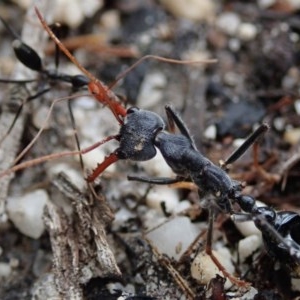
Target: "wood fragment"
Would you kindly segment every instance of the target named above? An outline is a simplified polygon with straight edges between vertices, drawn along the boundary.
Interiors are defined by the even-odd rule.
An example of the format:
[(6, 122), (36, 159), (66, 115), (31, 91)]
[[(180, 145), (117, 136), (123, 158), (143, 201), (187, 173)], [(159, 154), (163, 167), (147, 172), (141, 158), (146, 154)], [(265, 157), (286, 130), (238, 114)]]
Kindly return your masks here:
[(62, 208), (50, 203), (47, 207), (45, 214), (45, 221), (50, 237), (54, 259), (53, 271), (55, 275), (55, 280), (59, 293), (66, 299), (82, 299), (83, 295), (82, 289), (82, 285), (87, 283), (91, 279), (96, 277), (107, 278), (120, 278), (121, 273), (118, 267), (114, 256), (107, 241), (105, 229), (107, 225), (111, 223), (113, 217), (109, 207), (104, 200), (95, 199), (91, 195), (87, 196), (82, 193), (74, 186), (70, 182), (65, 175), (61, 173), (52, 181), (52, 191), (51, 195), (53, 198), (62, 197), (70, 201), (73, 209), (73, 213), (70, 217)]
[(146, 239), (150, 246), (151, 246), (153, 253), (156, 257), (162, 266), (167, 269), (169, 273), (172, 277), (178, 286), (184, 293), (187, 299), (191, 299), (191, 300), (196, 298), (196, 294), (193, 292), (188, 283), (172, 265), (169, 259), (161, 253), (158, 250), (151, 242), (150, 240)]

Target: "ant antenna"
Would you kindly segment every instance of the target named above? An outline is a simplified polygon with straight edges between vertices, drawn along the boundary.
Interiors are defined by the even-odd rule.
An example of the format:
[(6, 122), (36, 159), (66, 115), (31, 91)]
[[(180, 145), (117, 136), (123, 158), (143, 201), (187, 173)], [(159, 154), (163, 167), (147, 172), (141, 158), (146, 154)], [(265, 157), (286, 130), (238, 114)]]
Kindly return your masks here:
[(89, 90), (94, 97), (100, 102), (105, 105), (108, 105), (110, 109), (121, 126), (124, 123), (123, 120), (127, 113), (125, 108), (119, 102), (118, 97), (110, 89), (122, 78), (142, 61), (146, 59), (153, 58), (165, 62), (181, 64), (202, 63), (214, 63), (217, 61), (214, 59), (210, 60), (194, 61), (181, 61), (173, 59), (165, 58), (153, 55), (148, 55), (144, 57), (137, 61), (134, 65), (130, 67), (118, 76), (117, 80), (109, 86), (107, 86), (99, 80), (82, 66), (77, 60), (61, 42), (56, 36), (47, 24), (44, 19), (37, 7), (35, 7), (36, 13), (43, 26), (53, 40), (58, 46), (63, 53), (91, 80), (91, 81), (88, 85)]
[(270, 129), (270, 127), (267, 123), (263, 123), (244, 141), (242, 145), (237, 148), (225, 161), (221, 162), (221, 166), (224, 170), (230, 164), (234, 162), (242, 156), (256, 141)]

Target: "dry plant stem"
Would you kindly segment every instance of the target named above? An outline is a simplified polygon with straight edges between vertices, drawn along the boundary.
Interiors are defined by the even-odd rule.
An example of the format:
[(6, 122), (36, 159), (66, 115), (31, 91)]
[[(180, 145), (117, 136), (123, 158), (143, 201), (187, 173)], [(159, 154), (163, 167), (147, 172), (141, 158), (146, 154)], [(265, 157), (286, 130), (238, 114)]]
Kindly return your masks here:
[[(0, 171), (5, 170), (11, 166), (13, 161), (14, 160), (20, 144), (20, 140), (23, 132), (26, 113), (26, 109), (24, 109), (10, 133), (1, 145), (0, 154)], [(36, 19), (33, 6), (28, 10), (23, 28), (22, 37), (23, 40), (37, 51), (37, 52), (42, 53), (43, 48), (46, 37), (45, 32), (31, 21)], [(0, 183), (0, 222), (5, 222), (7, 219), (5, 202), (6, 202), (7, 195), (10, 182), (13, 176), (1, 178)], [(12, 112), (7, 109), (3, 108), (4, 112), (1, 114), (0, 125), (0, 140), (2, 139), (2, 135), (6, 132), (14, 120), (15, 116), (15, 112)], [(14, 75), (11, 79), (26, 79), (34, 77), (32, 71), (18, 63), (15, 69)], [(35, 0), (32, 5), (39, 5), (51, 20), (52, 17), (53, 5), (50, 1)], [(21, 99), (25, 96), (20, 93), (19, 98)], [(26, 85), (30, 92), (30, 85)], [(7, 103), (11, 101), (11, 99), (7, 99)], [(9, 97), (12, 98), (13, 94)]]
[(300, 142), (299, 142), (294, 149), (293, 152), (292, 156), (283, 164), (280, 171), (282, 178), (281, 190), (283, 191), (285, 189), (289, 172), (292, 168), (300, 162)]
[(181, 256), (178, 262), (181, 264), (188, 258), (189, 261), (190, 259), (194, 253), (194, 257), (191, 259), (194, 259), (198, 252), (198, 250), (201, 246), (201, 250), (203, 247), (204, 241), (203, 243), (204, 237), (207, 233), (206, 229), (202, 231), (200, 231), (196, 238), (195, 238), (193, 242)]
[(62, 198), (66, 201), (70, 201), (73, 208), (73, 215), (69, 216), (59, 207), (51, 203), (48, 204), (44, 217), (50, 236), (54, 260), (53, 270), (58, 291), (62, 295), (64, 299), (83, 299), (82, 285), (88, 282), (91, 278), (100, 277), (119, 278), (121, 274), (116, 262), (113, 254), (107, 242), (106, 236), (105, 227), (110, 224), (113, 218), (111, 211), (105, 201), (99, 201), (94, 199), (91, 195), (88, 197), (75, 188), (63, 174), (60, 174), (53, 180), (51, 192), (53, 199), (57, 199)]
[(163, 267), (167, 269), (170, 274), (178, 285), (179, 287), (184, 293), (187, 299), (191, 299), (192, 300), (196, 298), (195, 294), (191, 289), (186, 281), (172, 265), (168, 258), (161, 254), (155, 246), (147, 239), (146, 239), (150, 246), (154, 254)]
[[(109, 45), (107, 41), (108, 38), (104, 32), (104, 36), (98, 33), (96, 34), (90, 34), (78, 36), (70, 37), (63, 40), (62, 39), (62, 43), (71, 51), (78, 49), (85, 49), (91, 52), (95, 52), (100, 55), (121, 57), (128, 58), (136, 58), (140, 56), (138, 50), (133, 47), (129, 46), (117, 46)], [(51, 42), (47, 47), (45, 51), (47, 55), (53, 55), (55, 51), (55, 46)]]
[(231, 281), (231, 283), (236, 285), (239, 287), (247, 288), (251, 285), (249, 283), (242, 280), (230, 274), (225, 268), (219, 261), (215, 255), (213, 254), (212, 249), (213, 232), (214, 216), (214, 212), (212, 207), (209, 211), (209, 221), (207, 235), (206, 249), (205, 250), (206, 252), (210, 257), (213, 262), (216, 266), (223, 274), (223, 275)]

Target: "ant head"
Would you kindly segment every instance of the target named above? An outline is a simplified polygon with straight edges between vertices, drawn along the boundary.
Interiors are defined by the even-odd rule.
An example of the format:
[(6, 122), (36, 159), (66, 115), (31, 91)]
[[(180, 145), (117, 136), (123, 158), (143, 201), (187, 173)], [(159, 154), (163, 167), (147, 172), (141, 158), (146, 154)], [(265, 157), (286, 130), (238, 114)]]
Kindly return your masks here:
[(72, 76), (71, 80), (72, 86), (76, 87), (77, 88), (83, 87), (88, 85), (90, 81), (86, 76), (80, 74), (78, 75)]
[(255, 200), (254, 198), (248, 195), (242, 195), (238, 197), (237, 196), (238, 203), (242, 210), (243, 210), (248, 213), (251, 213), (256, 205)]
[(137, 161), (143, 161), (148, 160), (152, 158), (156, 155), (156, 149), (154, 145), (154, 141), (156, 136), (158, 132), (164, 129), (165, 125), (163, 120), (160, 116), (153, 112), (140, 109), (136, 107), (132, 107), (127, 110), (125, 122), (121, 127), (119, 135), (120, 137), (120, 146), (118, 150), (118, 154), (119, 158), (124, 159), (129, 159)]

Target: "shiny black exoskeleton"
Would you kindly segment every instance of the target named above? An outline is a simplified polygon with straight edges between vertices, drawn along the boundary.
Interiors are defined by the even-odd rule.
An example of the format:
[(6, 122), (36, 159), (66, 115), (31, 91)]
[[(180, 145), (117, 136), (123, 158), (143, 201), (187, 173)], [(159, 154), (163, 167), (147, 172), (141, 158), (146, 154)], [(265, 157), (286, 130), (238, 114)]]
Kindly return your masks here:
[[(71, 83), (73, 90), (77, 90), (84, 86), (88, 85), (89, 81), (87, 77), (83, 75), (70, 75), (62, 73), (57, 72), (57, 70), (49, 70), (44, 68), (41, 58), (37, 52), (32, 48), (21, 40), (17, 34), (13, 30), (1, 16), (0, 20), (15, 39), (12, 44), (13, 49), (16, 56), (21, 63), (28, 68), (34, 71), (38, 72), (46, 78), (51, 81), (59, 81)], [(25, 80), (23, 81), (13, 81), (14, 82), (18, 82), (22, 83), (31, 82), (37, 80)], [(1, 79), (0, 82), (13, 82), (8, 80)], [(56, 68), (58, 63), (58, 52), (57, 54), (56, 63)]]
[[(76, 75), (72, 75), (61, 73), (57, 71), (58, 63), (58, 51), (56, 55), (56, 69), (54, 70), (44, 68), (41, 58), (36, 51), (21, 40), (11, 27), (7, 24), (5, 20), (0, 17), (0, 20), (15, 39), (12, 44), (13, 49), (16, 56), (23, 65), (32, 70), (39, 73), (40, 77), (37, 79), (15, 80), (5, 79), (0, 79), (0, 82), (5, 83), (13, 83), (22, 84), (37, 82), (37, 92), (33, 95), (29, 95), (27, 89), (25, 88), (27, 96), (20, 102), (18, 97), (15, 102), (13, 96), (7, 106), (9, 111), (15, 112), (15, 118), (0, 142), (0, 144), (11, 131), (15, 123), (22, 111), (24, 104), (37, 98), (48, 92), (51, 84), (61, 82), (71, 83), (71, 92), (75, 92), (88, 85), (89, 79), (85, 76), (80, 74)], [(72, 120), (74, 119), (70, 110)], [(70, 102), (69, 104), (69, 110), (70, 108)]]
[(43, 66), (42, 61), (40, 57), (36, 51), (26, 44), (19, 39), (13, 41), (12, 45), (16, 56), (20, 62), (28, 68), (39, 73), (46, 79), (49, 81), (58, 82), (66, 82), (72, 84), (72, 90), (75, 91), (83, 87), (88, 85), (89, 79), (85, 76), (80, 74), (76, 75), (71, 75), (57, 72), (57, 70), (45, 69)]
[[(258, 229), (262, 232), (263, 240), (269, 255), (278, 260), (290, 263), (294, 261), (300, 264), (300, 216), (293, 212), (277, 212), (269, 207), (257, 207), (254, 197), (241, 194), (242, 186), (240, 182), (231, 179), (224, 169), (214, 164), (198, 151), (186, 126), (179, 116), (170, 106), (166, 106), (166, 111), (171, 127), (174, 122), (179, 129), (179, 134), (167, 132), (160, 117), (152, 112), (131, 108), (127, 119), (120, 131), (121, 143), (117, 151), (122, 151), (122, 158), (139, 161), (151, 159), (156, 153), (154, 146), (158, 148), (169, 166), (177, 176), (177, 178), (151, 178), (132, 176), (128, 176), (129, 180), (158, 184), (168, 184), (183, 181), (193, 181), (199, 189), (200, 196), (214, 196), (216, 205), (224, 211), (235, 216), (232, 206), (233, 203), (238, 203), (245, 213), (241, 215), (240, 221), (253, 220)], [(246, 150), (269, 127), (264, 123), (247, 139), (241, 147), (228, 158), (225, 164), (231, 163), (241, 156)]]
[(119, 159), (130, 159), (136, 161), (145, 161), (150, 159), (155, 156), (157, 151), (155, 146), (156, 146), (154, 141), (156, 136), (160, 131), (164, 129), (165, 125), (163, 119), (158, 115), (152, 112), (140, 109), (136, 107), (132, 107), (127, 110), (127, 114), (125, 122), (120, 128), (119, 137), (120, 146), (116, 151)]
[[(253, 220), (256, 226), (262, 233), (263, 240), (267, 253), (272, 257), (282, 263), (287, 263), (288, 267), (300, 263), (300, 215), (291, 211), (276, 211), (270, 207), (258, 207), (253, 197), (245, 195), (241, 195), (236, 199), (242, 209), (248, 214), (246, 215), (242, 215), (239, 219), (240, 221), (244, 220)], [(235, 219), (234, 214), (232, 219)], [(294, 257), (294, 260), (290, 259)]]
[[(227, 173), (221, 168), (217, 166), (199, 152), (196, 147), (192, 138), (189, 133), (187, 128), (179, 116), (170, 106), (166, 106), (166, 112), (169, 119), (173, 121), (180, 130), (180, 134), (170, 133), (164, 130), (162, 126), (155, 128), (148, 127), (149, 120), (145, 119), (142, 126), (136, 126), (135, 137), (136, 140), (144, 140), (145, 132), (148, 137), (148, 142), (152, 140), (152, 144), (149, 151), (155, 146), (159, 149), (166, 162), (178, 177), (176, 179), (164, 178), (145, 178), (131, 176), (127, 177), (131, 180), (136, 180), (150, 183), (161, 184), (167, 184), (187, 180), (193, 181), (199, 188), (201, 196), (208, 195), (213, 195), (218, 199), (217, 204), (219, 207), (227, 212), (231, 212), (231, 201), (234, 202), (242, 187), (241, 183), (231, 179)], [(128, 135), (126, 131), (121, 129), (124, 141)], [(148, 147), (144, 147), (144, 152), (148, 152)], [(143, 131), (143, 137), (138, 133)], [(148, 159), (155, 157), (150, 155)], [(128, 126), (129, 119), (125, 125)], [(148, 128), (152, 130), (147, 131)], [(147, 111), (147, 114), (151, 113)]]

